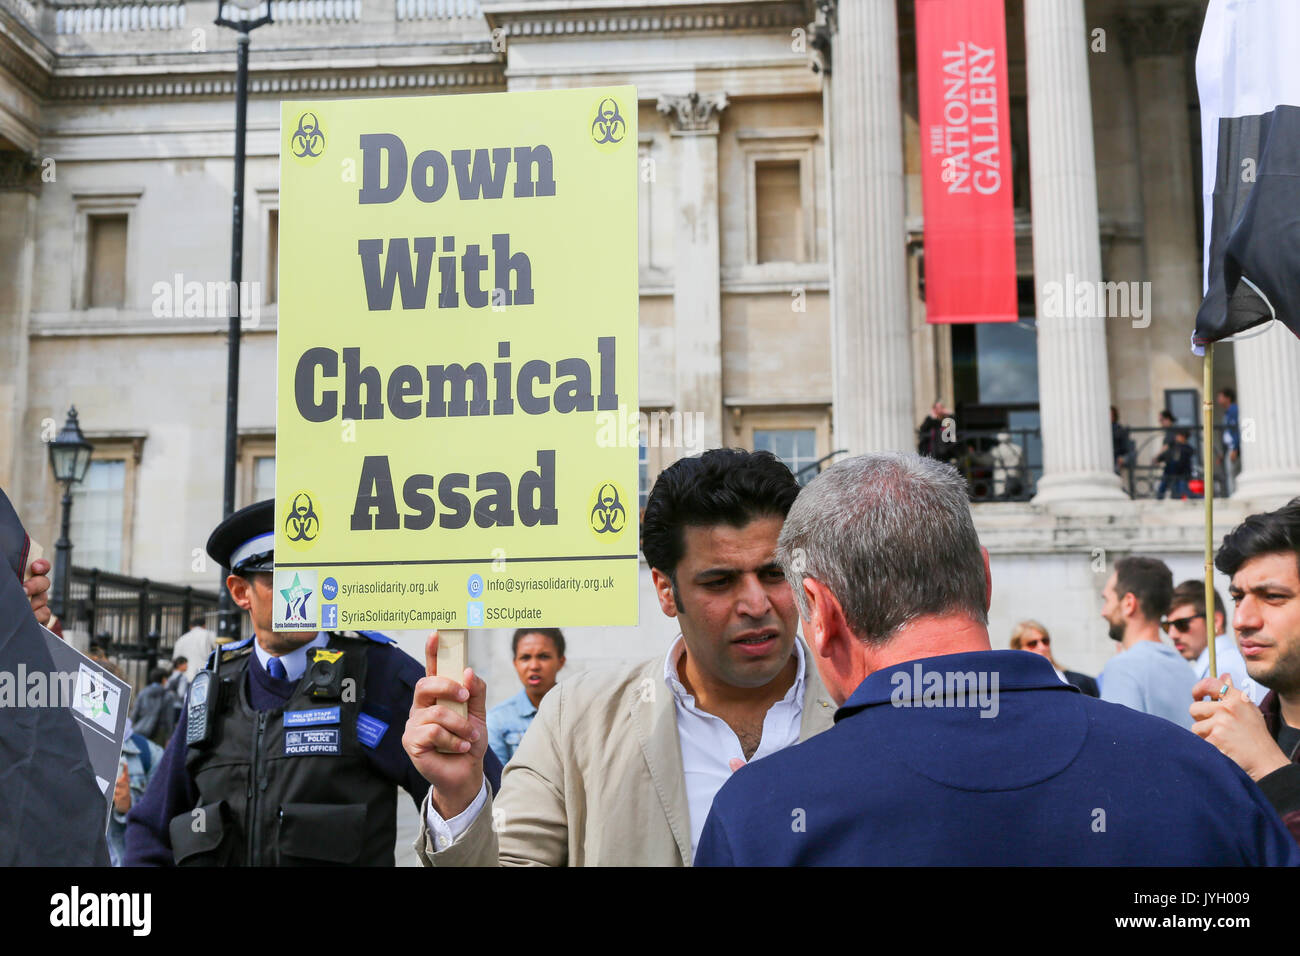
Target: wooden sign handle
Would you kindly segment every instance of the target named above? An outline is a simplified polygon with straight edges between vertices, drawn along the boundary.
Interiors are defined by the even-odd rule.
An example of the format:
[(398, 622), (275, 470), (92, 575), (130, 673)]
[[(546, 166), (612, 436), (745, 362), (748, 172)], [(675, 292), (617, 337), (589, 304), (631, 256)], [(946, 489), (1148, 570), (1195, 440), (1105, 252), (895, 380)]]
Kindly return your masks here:
[[(466, 666), (467, 634), (466, 630), (439, 630), (437, 653), (437, 671), (439, 675), (450, 677), (457, 681), (461, 679)], [(466, 703), (452, 700), (439, 700), (440, 704), (463, 717), (468, 713)]]

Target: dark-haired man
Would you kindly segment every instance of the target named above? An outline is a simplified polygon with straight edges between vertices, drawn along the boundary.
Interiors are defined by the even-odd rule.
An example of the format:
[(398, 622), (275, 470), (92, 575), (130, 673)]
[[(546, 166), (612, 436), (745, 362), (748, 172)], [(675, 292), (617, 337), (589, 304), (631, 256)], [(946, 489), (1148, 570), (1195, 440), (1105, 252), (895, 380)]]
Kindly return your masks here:
[(1254, 779), (1300, 844), (1300, 497), (1275, 512), (1251, 515), (1226, 536), (1216, 558), (1216, 567), (1231, 578), (1231, 593), (1235, 606), (1232, 624), (1249, 676), (1269, 692), (1258, 709), (1248, 701), (1226, 673), (1207, 677), (1195, 685), (1190, 713), (1196, 721), (1192, 729), (1233, 760)]
[[(678, 621), (682, 633), (667, 654), (636, 665), (591, 670), (565, 681), (543, 699), (537, 716), (506, 770), (494, 806), (483, 785), (479, 765), (485, 748), (483, 682), (474, 678), (468, 691), (446, 676), (427, 676), (417, 689), (404, 740), (412, 760), (432, 785), (417, 853), (427, 865), (689, 865), (714, 794), (737, 768), (831, 726), (831, 702), (796, 634), (797, 619), (791, 592), (775, 557), (778, 534), (799, 487), (787, 467), (769, 453), (718, 449), (676, 462), (661, 474), (649, 495), (642, 523), (642, 544), (662, 611)], [(469, 719), (460, 719), (432, 702), (461, 693), (468, 701)], [(468, 752), (441, 753), (465, 744)]]
[(555, 686), (558, 672), (565, 664), (565, 639), (560, 628), (520, 628), (515, 631), (512, 640), (512, 659), (523, 688), (513, 697), (493, 708), (487, 714), (489, 746), (504, 766), (512, 758), (537, 712), (543, 697)]
[(1145, 713), (1157, 715), (1188, 728), (1192, 724), (1186, 710), (1187, 695), (1195, 681), (1194, 675), (1176, 650), (1160, 641), (1160, 623), (1169, 607), (1173, 589), (1172, 572), (1159, 559), (1131, 556), (1119, 559), (1102, 593), (1103, 604), (1102, 615), (1108, 624), (1110, 638), (1120, 644), (1120, 652), (1107, 663), (1098, 679), (1102, 699), (1127, 706)]

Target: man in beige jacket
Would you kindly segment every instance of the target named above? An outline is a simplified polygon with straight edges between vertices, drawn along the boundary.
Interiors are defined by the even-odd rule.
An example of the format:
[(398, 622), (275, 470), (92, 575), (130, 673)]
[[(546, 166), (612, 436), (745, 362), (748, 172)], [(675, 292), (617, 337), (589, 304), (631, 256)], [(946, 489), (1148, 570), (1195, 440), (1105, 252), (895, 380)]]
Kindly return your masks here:
[[(799, 489), (788, 469), (770, 454), (720, 449), (678, 462), (663, 472), (651, 493), (643, 518), (642, 541), (663, 612), (678, 619), (682, 633), (667, 655), (638, 664), (592, 670), (560, 683), (546, 698), (505, 773), (495, 802), (483, 780), (482, 761), (486, 745), (485, 684), (467, 668), (463, 684), (436, 674), (436, 634), (427, 645), (427, 676), (418, 683), (403, 742), (416, 767), (431, 782), (416, 850), (425, 865), (688, 865), (714, 794), (736, 768), (830, 727), (835, 708), (797, 634), (794, 598), (775, 559), (776, 537)], [(464, 719), (436, 703), (438, 698), (469, 701)]]

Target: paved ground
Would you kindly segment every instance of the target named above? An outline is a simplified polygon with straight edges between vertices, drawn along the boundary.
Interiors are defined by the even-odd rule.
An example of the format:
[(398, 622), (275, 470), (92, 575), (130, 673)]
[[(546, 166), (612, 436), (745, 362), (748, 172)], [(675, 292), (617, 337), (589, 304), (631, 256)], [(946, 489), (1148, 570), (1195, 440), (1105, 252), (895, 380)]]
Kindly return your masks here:
[(408, 793), (399, 788), (397, 796), (397, 837), (395, 849), (396, 866), (420, 866), (412, 845), (419, 830), (419, 814)]

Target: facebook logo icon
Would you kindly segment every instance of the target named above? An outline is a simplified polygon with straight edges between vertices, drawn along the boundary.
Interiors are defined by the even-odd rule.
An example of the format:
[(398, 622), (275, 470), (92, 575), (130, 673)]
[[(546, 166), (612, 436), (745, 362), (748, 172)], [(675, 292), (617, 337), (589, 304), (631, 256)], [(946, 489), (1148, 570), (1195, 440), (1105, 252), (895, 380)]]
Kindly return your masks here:
[(338, 623), (338, 609), (337, 604), (321, 604), (321, 629), (329, 629), (337, 627)]
[(483, 626), (484, 620), (484, 606), (482, 602), (468, 601), (467, 624), (468, 627), (479, 627)]

